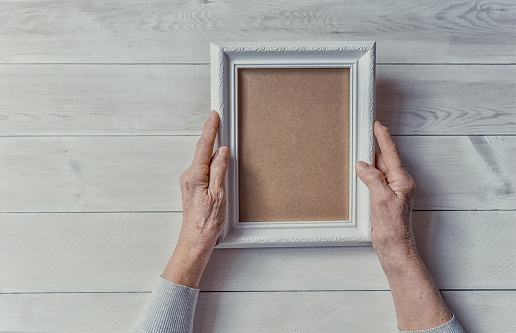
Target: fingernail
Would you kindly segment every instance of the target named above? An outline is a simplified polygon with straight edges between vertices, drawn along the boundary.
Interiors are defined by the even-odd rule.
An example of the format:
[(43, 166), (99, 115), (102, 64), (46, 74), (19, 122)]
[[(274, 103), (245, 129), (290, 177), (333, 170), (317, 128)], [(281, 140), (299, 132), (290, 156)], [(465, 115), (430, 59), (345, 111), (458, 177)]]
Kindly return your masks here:
[(379, 123), (378, 124), (383, 126), (381, 122), (379, 120), (375, 120), (375, 123)]

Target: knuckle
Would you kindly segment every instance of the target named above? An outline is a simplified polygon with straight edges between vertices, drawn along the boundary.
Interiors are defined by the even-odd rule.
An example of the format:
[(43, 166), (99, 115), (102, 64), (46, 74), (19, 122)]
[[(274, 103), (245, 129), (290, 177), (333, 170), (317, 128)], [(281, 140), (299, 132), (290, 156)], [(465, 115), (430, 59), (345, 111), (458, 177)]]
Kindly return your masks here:
[(187, 171), (185, 171), (180, 175), (179, 180), (179, 182), (181, 186), (184, 185), (187, 177)]
[(194, 187), (195, 183), (195, 176), (192, 170), (188, 169), (180, 175), (180, 185), (182, 189), (187, 190), (187, 191), (192, 189)]
[(414, 191), (416, 188), (416, 183), (413, 177), (409, 175), (408, 186), (409, 190)]
[(219, 187), (217, 191), (216, 192), (216, 196), (217, 202), (218, 202), (222, 205), (225, 201), (225, 192), (223, 187)]
[(182, 183), (182, 187), (186, 190), (190, 190), (192, 186), (191, 178), (190, 178), (187, 177), (183, 179)]
[(413, 177), (405, 170), (402, 171), (404, 171), (403, 180), (402, 185), (403, 183), (403, 188), (410, 192), (414, 191), (416, 187), (416, 183)]
[(226, 199), (225, 191), (224, 187), (217, 184), (215, 184), (211, 189), (211, 199), (212, 197), (213, 206), (219, 208), (225, 205)]
[(405, 189), (398, 192), (398, 196), (404, 200), (405, 201), (410, 200), (413, 196), (413, 192), (407, 189)]

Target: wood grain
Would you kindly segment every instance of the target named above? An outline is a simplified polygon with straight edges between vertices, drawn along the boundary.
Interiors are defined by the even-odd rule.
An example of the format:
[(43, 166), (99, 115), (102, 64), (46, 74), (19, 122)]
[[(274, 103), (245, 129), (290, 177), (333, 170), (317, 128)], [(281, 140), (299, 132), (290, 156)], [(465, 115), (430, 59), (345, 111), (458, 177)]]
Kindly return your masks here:
[[(209, 65), (134, 65), (128, 66), (106, 65), (46, 65), (42, 66), (26, 65), (0, 65), (0, 135), (199, 135), (209, 110)], [(491, 134), (495, 135), (516, 134), (516, 66), (462, 66), (378, 65), (377, 70), (377, 117), (396, 135), (438, 135)]]
[[(0, 165), (4, 182), (0, 190), (1, 212), (84, 212), (107, 211), (181, 211), (180, 191), (178, 180), (180, 175), (189, 165), (192, 158), (197, 137), (158, 137), (8, 137), (0, 139), (0, 150), (2, 154)], [(515, 185), (512, 177), (513, 167), (516, 163), (516, 137), (511, 136), (503, 137), (395, 137), (400, 147), (406, 165), (417, 181), (415, 210), (512, 210), (516, 205)]]
[(422, 210), (479, 210), (500, 209), (513, 210), (516, 205), (516, 186), (513, 175), (516, 162), (516, 137), (486, 136), (473, 136), (469, 137), (397, 137), (393, 139), (398, 145), (406, 167), (414, 177), (417, 183), (415, 209)]
[[(95, 213), (27, 214), (0, 214), (0, 292), (146, 292), (152, 290), (154, 281), (161, 273), (176, 243), (181, 221), (181, 213)], [(201, 281), (201, 290), (210, 291), (360, 290), (388, 290), (388, 285), (375, 253), (371, 247), (321, 248), (216, 249)], [(516, 289), (516, 250), (513, 244), (513, 236), (516, 232), (516, 212), (414, 212), (414, 228), (419, 252), (432, 273), (439, 287), (446, 289)]]
[(200, 135), (202, 126), (210, 111), (209, 100), (209, 66), (158, 66), (134, 65), (130, 66), (94, 65), (89, 66), (73, 65), (8, 65), (0, 67), (0, 135), (168, 135), (193, 134)]
[[(445, 299), (468, 332), (516, 332), (513, 314), (516, 310), (515, 195), (514, 172), (516, 145), (516, 107), (516, 4), (510, 1), (387, 0), (273, 1), (185, 1), (151, 0), (67, 2), (55, 0), (0, 2), (0, 181), (0, 211), (25, 213), (0, 213), (0, 331), (127, 331), (143, 308), (151, 290), (177, 240), (181, 220), (178, 176), (189, 165), (196, 141), (209, 110), (209, 41), (377, 40), (377, 117), (396, 135), (417, 135), (396, 137), (406, 165), (418, 182), (416, 209), (429, 210), (414, 212), (414, 228), (419, 250), (440, 288), (468, 290), (443, 292)], [(372, 247), (354, 248), (216, 250), (201, 282), (201, 292), (196, 319), (196, 332), (289, 332), (396, 331), (394, 311), (386, 280)]]
[(376, 92), (376, 106), (377, 118), (389, 128), (393, 135), (491, 135), (516, 134), (516, 66), (402, 66), (379, 66), (377, 71)]
[(0, 268), (0, 292), (49, 291), (148, 291), (156, 277), (161, 274), (176, 244), (180, 229), (182, 213), (149, 213), (79, 214), (67, 213), (65, 214), (0, 214)]
[(516, 62), (514, 43), (516, 32), (514, 21), (516, 6), (513, 2), (427, 0), (418, 2), (393, 0), (364, 2), (359, 0), (318, 2), (314, 0), (296, 1), (206, 1), (193, 2), (154, 0), (143, 3), (139, 1), (111, 1), (65, 2), (53, 0), (38, 1), (7, 1), (0, 6), (0, 29), (4, 32), (0, 37), (0, 63), (122, 63), (209, 62), (208, 42), (217, 40), (248, 41), (353, 40), (376, 40), (378, 44), (378, 62), (383, 63), (512, 63)]
[(35, 211), (39, 212), (68, 211), (172, 211), (181, 210), (181, 198), (179, 186), (179, 176), (190, 164), (194, 153), (197, 137), (61, 137), (21, 137), (0, 139), (0, 149), (3, 153), (0, 165), (4, 179), (9, 179), (0, 190), (0, 200), (4, 200), (1, 209), (5, 211)]
[[(390, 291), (341, 291), (337, 292), (321, 291), (323, 292), (245, 293), (200, 293), (194, 325), (194, 332), (340, 332), (344, 331), (363, 332), (397, 332), (395, 315)], [(0, 295), (0, 331), (15, 331), (89, 332), (93, 331), (127, 332), (137, 319), (150, 294), (111, 294), (22, 294)], [(444, 291), (443, 295), (467, 332), (513, 332), (516, 328), (512, 315), (516, 309), (516, 292), (512, 291), (487, 292), (483, 291)]]

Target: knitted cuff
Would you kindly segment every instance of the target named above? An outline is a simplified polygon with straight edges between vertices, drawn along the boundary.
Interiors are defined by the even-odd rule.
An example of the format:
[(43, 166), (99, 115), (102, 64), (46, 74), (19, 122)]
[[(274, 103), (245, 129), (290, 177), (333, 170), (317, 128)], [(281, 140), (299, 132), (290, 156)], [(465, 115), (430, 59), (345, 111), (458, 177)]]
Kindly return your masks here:
[(176, 332), (180, 333), (191, 332), (193, 328), (193, 322), (199, 289), (194, 289), (186, 286), (180, 285), (160, 277), (160, 279), (136, 325), (135, 325), (132, 332), (165, 332), (169, 333)]
[(440, 326), (433, 328), (425, 330), (411, 331), (407, 331), (399, 330), (399, 332), (403, 332), (408, 333), (408, 332), (415, 333), (465, 333), (464, 329), (462, 327), (459, 323), (455, 316), (453, 315), (452, 319), (448, 322)]

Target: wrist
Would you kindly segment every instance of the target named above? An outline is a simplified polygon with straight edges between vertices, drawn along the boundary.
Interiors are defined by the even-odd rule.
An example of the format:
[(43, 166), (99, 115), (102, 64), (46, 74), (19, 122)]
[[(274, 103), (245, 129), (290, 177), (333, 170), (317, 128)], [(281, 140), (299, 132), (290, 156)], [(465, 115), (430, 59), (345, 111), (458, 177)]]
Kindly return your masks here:
[(195, 252), (204, 252), (213, 250), (213, 249), (217, 242), (220, 233), (217, 233), (212, 230), (207, 230), (196, 228), (194, 223), (187, 223), (186, 224), (184, 220), (183, 223), (176, 248), (178, 247), (187, 248)]
[(409, 268), (420, 265), (422, 261), (415, 247), (405, 247), (401, 248), (391, 249), (387, 251), (376, 251), (380, 262), (385, 273), (392, 272), (400, 271)]
[(175, 283), (187, 286), (193, 288), (198, 288), (203, 272), (209, 261), (213, 248), (211, 247), (193, 247), (182, 244), (179, 241), (168, 263), (163, 272), (162, 277)]
[(394, 301), (399, 328), (406, 331), (417, 331), (436, 327), (445, 323), (451, 319), (451, 313), (448, 309), (430, 273), (416, 251), (390, 253), (389, 255), (381, 257), (380, 261), (389, 284)]
[(379, 258), (382, 263), (391, 264), (403, 263), (409, 261), (414, 261), (414, 259), (419, 259), (419, 257), (415, 243), (414, 235), (411, 230), (401, 231), (403, 232), (390, 233), (392, 234), (387, 233), (381, 234), (383, 236), (379, 236), (373, 232), (373, 247)]

